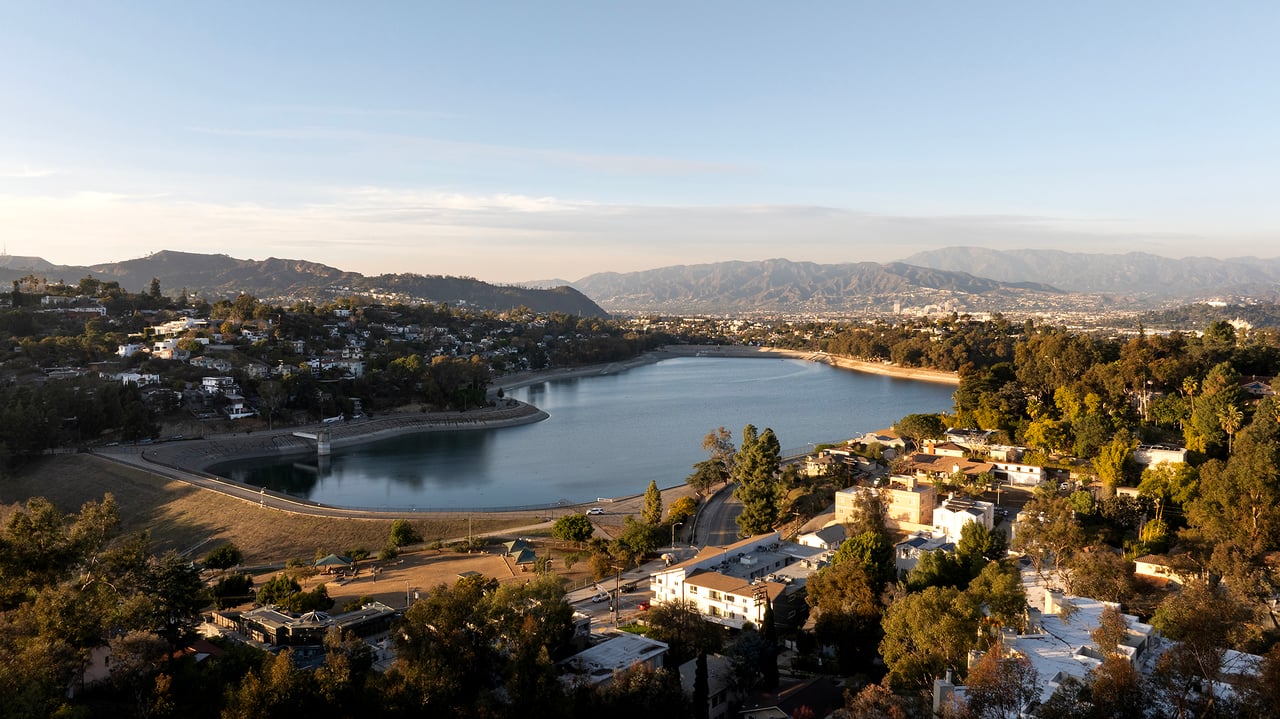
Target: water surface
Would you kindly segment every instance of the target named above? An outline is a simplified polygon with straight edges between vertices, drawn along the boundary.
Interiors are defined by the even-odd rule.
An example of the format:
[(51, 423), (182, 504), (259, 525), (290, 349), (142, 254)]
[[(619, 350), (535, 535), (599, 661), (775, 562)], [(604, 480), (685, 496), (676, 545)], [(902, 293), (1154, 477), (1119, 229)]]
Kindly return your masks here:
[(322, 467), (311, 457), (245, 460), (214, 468), (221, 475), (327, 504), (357, 507), (468, 509), (586, 501), (642, 492), (652, 479), (662, 488), (682, 483), (694, 464), (707, 457), (700, 445), (708, 430), (725, 425), (739, 441), (744, 424), (773, 428), (784, 450), (843, 439), (888, 426), (908, 413), (950, 411), (953, 386), (859, 373), (801, 360), (769, 358), (688, 358), (669, 359), (616, 374), (545, 382), (509, 392), (509, 396), (531, 403), (551, 414), (550, 419), (530, 425), (493, 429), (417, 433), (337, 450)]

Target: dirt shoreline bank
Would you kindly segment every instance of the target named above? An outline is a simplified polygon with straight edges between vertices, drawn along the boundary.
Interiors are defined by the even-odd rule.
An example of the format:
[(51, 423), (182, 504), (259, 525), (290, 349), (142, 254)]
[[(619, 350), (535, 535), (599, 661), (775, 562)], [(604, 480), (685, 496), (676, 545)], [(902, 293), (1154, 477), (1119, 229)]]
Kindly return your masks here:
[(679, 356), (731, 357), (740, 358), (760, 358), (783, 357), (821, 362), (841, 369), (905, 379), (959, 385), (958, 373), (920, 368), (908, 368), (890, 364), (871, 362), (836, 356), (820, 351), (806, 351), (764, 347), (686, 345), (682, 346), (669, 346), (663, 349), (667, 357)]

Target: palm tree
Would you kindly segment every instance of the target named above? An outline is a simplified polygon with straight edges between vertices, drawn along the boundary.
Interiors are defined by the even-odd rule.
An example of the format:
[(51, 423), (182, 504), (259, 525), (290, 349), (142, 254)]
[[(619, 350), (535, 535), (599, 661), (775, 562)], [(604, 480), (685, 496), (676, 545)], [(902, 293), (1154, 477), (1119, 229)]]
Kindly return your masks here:
[(1221, 428), (1227, 433), (1229, 438), (1228, 447), (1228, 455), (1232, 450), (1234, 433), (1242, 427), (1244, 417), (1241, 409), (1234, 405), (1227, 405), (1220, 409), (1218, 416)]
[(1199, 382), (1194, 376), (1186, 376), (1182, 383), (1182, 390), (1191, 402), (1191, 409), (1194, 410), (1194, 396), (1199, 388)]

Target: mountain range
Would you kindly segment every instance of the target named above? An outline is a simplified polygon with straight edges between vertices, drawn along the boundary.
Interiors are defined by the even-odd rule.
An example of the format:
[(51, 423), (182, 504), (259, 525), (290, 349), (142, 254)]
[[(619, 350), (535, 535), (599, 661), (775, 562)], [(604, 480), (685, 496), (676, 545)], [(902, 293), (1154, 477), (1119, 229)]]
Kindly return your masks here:
[(1046, 283), (1068, 292), (1134, 294), (1162, 298), (1186, 299), (1204, 295), (1274, 293), (1280, 280), (1280, 258), (1241, 257), (1221, 259), (1206, 257), (1170, 258), (1146, 253), (1094, 254), (1047, 250), (994, 250), (978, 247), (951, 247), (918, 253), (904, 259), (906, 263), (938, 269), (965, 272), (1003, 282), (1031, 282)]
[(1145, 253), (1093, 254), (1046, 250), (1003, 251), (972, 247), (954, 247), (914, 254), (900, 262), (880, 263), (819, 264), (778, 259), (668, 267), (638, 272), (592, 274), (571, 284), (613, 312), (810, 313), (888, 312), (898, 308), (938, 307), (960, 311), (1131, 311), (1163, 308), (1203, 299), (1233, 299), (1280, 300), (1280, 258), (1169, 258)]
[(912, 255), (901, 262), (824, 264), (776, 259), (673, 266), (627, 273), (593, 273), (574, 282), (547, 280), (512, 285), (495, 285), (472, 278), (410, 274), (367, 276), (308, 261), (284, 259), (242, 260), (223, 255), (164, 251), (139, 259), (88, 266), (59, 266), (38, 258), (0, 255), (0, 280), (8, 281), (30, 274), (73, 283), (84, 276), (117, 281), (128, 290), (144, 290), (154, 276), (169, 295), (184, 287), (189, 294), (215, 299), (246, 293), (271, 302), (322, 301), (349, 294), (369, 294), (386, 300), (461, 303), (481, 309), (503, 310), (522, 305), (541, 312), (562, 312), (583, 316), (602, 316), (610, 313), (719, 314), (749, 315), (882, 313), (930, 307), (962, 312), (1087, 310), (1092, 311), (1159, 309), (1204, 298), (1280, 301), (1280, 258), (1169, 258), (1145, 253), (1093, 254), (1046, 250), (995, 250), (973, 247), (951, 247)]
[(183, 288), (191, 296), (203, 296), (211, 300), (232, 298), (244, 292), (268, 302), (287, 304), (297, 300), (322, 301), (352, 294), (376, 295), (389, 301), (443, 302), (499, 311), (524, 306), (539, 312), (561, 312), (581, 316), (607, 316), (607, 312), (577, 290), (567, 286), (543, 289), (491, 284), (472, 278), (407, 274), (387, 274), (371, 277), (309, 261), (271, 258), (259, 261), (232, 258), (224, 254), (201, 254), (163, 250), (143, 258), (86, 266), (59, 266), (34, 257), (0, 256), (0, 280), (7, 282), (31, 274), (72, 284), (87, 276), (104, 281), (115, 281), (128, 291), (147, 290), (153, 277), (159, 280), (166, 294), (175, 295)]

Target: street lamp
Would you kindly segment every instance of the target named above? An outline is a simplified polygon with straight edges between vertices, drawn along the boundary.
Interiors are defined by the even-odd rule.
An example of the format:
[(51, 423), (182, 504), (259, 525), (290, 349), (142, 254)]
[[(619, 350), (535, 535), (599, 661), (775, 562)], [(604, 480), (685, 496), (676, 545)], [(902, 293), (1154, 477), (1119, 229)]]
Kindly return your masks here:
[(676, 549), (675, 544), (675, 533), (676, 527), (682, 526), (684, 522), (676, 522), (671, 525), (671, 536), (672, 534), (671, 543), (672, 550)]

